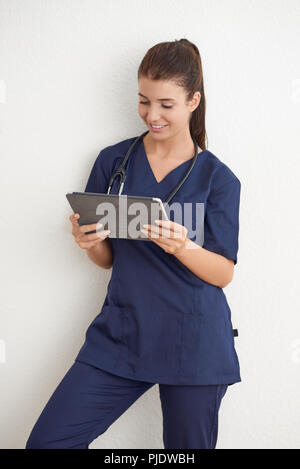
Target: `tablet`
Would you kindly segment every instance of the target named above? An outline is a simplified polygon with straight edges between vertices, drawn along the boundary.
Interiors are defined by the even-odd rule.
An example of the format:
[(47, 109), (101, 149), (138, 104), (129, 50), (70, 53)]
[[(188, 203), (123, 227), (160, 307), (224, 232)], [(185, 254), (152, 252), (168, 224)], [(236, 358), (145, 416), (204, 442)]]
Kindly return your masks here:
[(153, 222), (156, 220), (167, 220), (169, 219), (161, 199), (154, 197), (135, 196), (120, 194), (122, 195), (85, 192), (68, 192), (66, 197), (74, 213), (79, 213), (80, 217), (78, 220), (79, 226), (97, 223), (104, 225), (97, 230), (90, 231), (85, 234), (97, 233), (95, 231), (110, 230), (109, 238), (115, 238), (138, 240), (151, 241), (146, 234), (140, 232), (144, 224), (150, 224), (159, 226)]

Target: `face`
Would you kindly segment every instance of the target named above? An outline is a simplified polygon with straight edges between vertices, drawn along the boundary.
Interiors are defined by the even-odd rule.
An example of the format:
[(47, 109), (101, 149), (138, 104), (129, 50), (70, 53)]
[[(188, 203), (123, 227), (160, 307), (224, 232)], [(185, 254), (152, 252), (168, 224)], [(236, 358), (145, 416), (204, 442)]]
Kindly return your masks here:
[[(138, 112), (140, 116), (144, 121), (150, 131), (152, 137), (157, 138), (163, 138), (166, 136), (174, 135), (183, 132), (189, 132), (189, 121), (192, 113), (199, 104), (201, 96), (199, 92), (195, 92), (193, 99), (186, 104), (186, 93), (183, 87), (179, 86), (172, 81), (160, 80), (156, 81), (142, 76), (138, 81), (139, 85), (139, 91), (138, 96), (139, 100), (138, 107)], [(160, 126), (164, 126), (162, 129), (156, 130), (151, 127), (151, 124)]]

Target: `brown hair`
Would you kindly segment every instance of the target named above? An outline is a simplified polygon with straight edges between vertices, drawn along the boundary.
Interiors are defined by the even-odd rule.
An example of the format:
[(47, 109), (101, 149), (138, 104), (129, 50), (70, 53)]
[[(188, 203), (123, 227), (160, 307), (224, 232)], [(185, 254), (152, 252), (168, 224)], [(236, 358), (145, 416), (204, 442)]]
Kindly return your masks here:
[(195, 110), (191, 113), (190, 126), (190, 130), (191, 134), (196, 140), (201, 149), (207, 150), (205, 139), (207, 138), (205, 126), (205, 118), (206, 104), (204, 91), (202, 66), (200, 54), (196, 45), (184, 38), (170, 42), (164, 42), (158, 43), (149, 49), (142, 60), (138, 69), (138, 79), (142, 76), (154, 80), (174, 80), (178, 86), (182, 86), (187, 93), (186, 102), (191, 100), (195, 92), (199, 91), (201, 95), (199, 104)]

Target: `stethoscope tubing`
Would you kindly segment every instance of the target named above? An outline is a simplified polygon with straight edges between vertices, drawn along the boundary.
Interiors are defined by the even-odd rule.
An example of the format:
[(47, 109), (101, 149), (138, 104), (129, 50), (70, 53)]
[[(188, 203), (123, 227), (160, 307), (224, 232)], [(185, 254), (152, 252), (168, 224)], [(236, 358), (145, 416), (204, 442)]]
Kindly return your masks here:
[[(122, 193), (126, 177), (126, 172), (125, 167), (128, 159), (131, 153), (137, 142), (141, 139), (147, 134), (149, 133), (149, 129), (142, 134), (136, 138), (129, 148), (125, 155), (121, 164), (116, 171), (114, 171), (109, 181), (108, 189), (107, 194), (109, 194), (115, 178), (120, 175), (120, 187), (118, 195), (121, 195)], [(187, 179), (193, 168), (196, 162), (198, 154), (198, 145), (196, 139), (192, 137), (194, 144), (195, 151), (194, 156), (190, 165), (185, 175), (180, 182), (171, 193), (164, 204), (168, 204)]]

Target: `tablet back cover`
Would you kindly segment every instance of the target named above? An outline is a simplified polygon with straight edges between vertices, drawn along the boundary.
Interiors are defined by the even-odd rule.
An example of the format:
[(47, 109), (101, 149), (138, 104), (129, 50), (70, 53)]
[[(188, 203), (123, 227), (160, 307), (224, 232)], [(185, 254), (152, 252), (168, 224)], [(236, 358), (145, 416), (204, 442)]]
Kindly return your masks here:
[[(158, 202), (149, 197), (122, 195), (93, 193), (85, 192), (75, 192), (71, 193), (67, 193), (66, 197), (74, 213), (79, 213), (80, 217), (78, 221), (79, 226), (97, 223), (102, 223), (103, 225), (98, 231), (110, 229), (110, 231), (109, 238), (118, 238), (151, 241), (146, 235), (140, 232), (143, 224), (150, 224), (157, 226), (153, 221), (158, 219), (167, 220), (168, 218)], [(87, 234), (95, 233), (96, 230), (87, 232)]]

